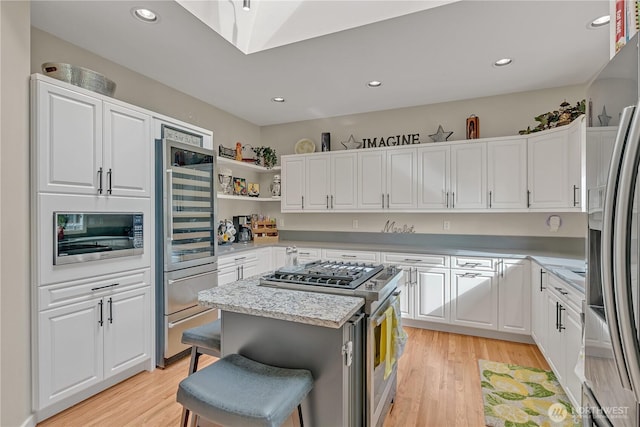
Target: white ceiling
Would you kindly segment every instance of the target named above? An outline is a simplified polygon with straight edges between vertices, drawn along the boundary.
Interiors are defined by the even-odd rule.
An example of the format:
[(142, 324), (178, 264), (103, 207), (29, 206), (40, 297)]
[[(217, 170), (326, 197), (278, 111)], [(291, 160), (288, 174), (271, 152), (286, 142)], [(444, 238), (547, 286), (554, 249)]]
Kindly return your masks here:
[[(609, 12), (607, 0), (460, 1), (442, 5), (443, 1), (395, 0), (304, 0), (303, 4), (281, 0), (253, 0), (251, 12), (242, 11), (242, 0), (195, 2), (188, 7), (222, 8), (221, 3), (233, 3), (236, 13), (261, 14), (268, 22), (270, 13), (289, 7), (289, 16), (272, 18), (280, 26), (266, 25), (269, 36), (258, 35), (256, 19), (247, 27), (250, 34), (238, 48), (174, 1), (32, 1), (32, 25), (140, 73), (258, 125), (266, 125), (466, 99), (584, 83), (590, 80), (608, 59), (609, 27), (587, 30), (590, 20)], [(161, 16), (157, 24), (144, 24), (132, 18), (131, 9), (135, 6), (149, 7)], [(492, 67), (492, 62), (503, 57), (513, 57), (513, 65), (501, 68)], [(383, 81), (381, 88), (369, 89), (365, 83), (373, 79)], [(286, 103), (278, 104), (270, 101), (275, 96), (286, 97)], [(230, 23), (218, 23), (223, 34)], [(364, 25), (386, 16), (395, 17)], [(315, 36), (324, 32), (337, 31), (331, 34)]]

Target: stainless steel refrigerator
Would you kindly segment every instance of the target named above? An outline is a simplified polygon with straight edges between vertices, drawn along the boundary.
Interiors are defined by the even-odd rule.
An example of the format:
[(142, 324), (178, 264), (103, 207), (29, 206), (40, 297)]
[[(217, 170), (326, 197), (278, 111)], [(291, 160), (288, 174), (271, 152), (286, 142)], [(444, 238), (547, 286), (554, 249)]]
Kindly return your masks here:
[(161, 133), (162, 139), (156, 140), (156, 237), (156, 302), (157, 324), (156, 353), (157, 365), (162, 367), (188, 353), (188, 346), (181, 343), (181, 335), (184, 330), (213, 321), (218, 317), (217, 310), (198, 305), (197, 292), (217, 285), (216, 193), (214, 184), (215, 168), (215, 158), (213, 150), (202, 147), (203, 137), (163, 123)]
[(585, 383), (583, 389), (584, 420), (586, 425), (629, 427), (640, 427), (640, 306), (638, 302), (640, 291), (639, 211), (640, 185), (638, 170), (640, 162), (640, 116), (638, 82), (638, 36), (636, 35), (607, 65), (592, 83), (587, 93), (592, 103), (592, 124), (610, 127), (611, 138), (615, 138), (609, 164), (608, 173), (602, 187), (589, 189), (587, 305), (585, 312)]

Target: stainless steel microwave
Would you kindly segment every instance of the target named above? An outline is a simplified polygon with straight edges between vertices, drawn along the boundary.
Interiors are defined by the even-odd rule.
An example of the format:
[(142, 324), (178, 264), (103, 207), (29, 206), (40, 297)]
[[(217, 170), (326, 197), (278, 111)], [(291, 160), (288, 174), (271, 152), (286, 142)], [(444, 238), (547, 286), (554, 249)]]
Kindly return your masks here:
[(57, 265), (92, 261), (113, 258), (139, 255), (144, 253), (143, 228), (143, 213), (139, 212), (131, 213), (115, 212), (54, 212), (53, 224), (54, 236), (54, 251), (53, 264)]

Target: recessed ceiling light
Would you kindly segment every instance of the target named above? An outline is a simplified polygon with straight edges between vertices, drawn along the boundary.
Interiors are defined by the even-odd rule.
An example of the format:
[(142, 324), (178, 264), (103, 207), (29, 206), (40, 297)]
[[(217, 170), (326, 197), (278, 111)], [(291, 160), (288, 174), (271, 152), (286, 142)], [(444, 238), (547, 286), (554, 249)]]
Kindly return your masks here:
[(510, 64), (513, 62), (511, 58), (503, 58), (494, 62), (494, 66), (499, 67), (505, 66)]
[(133, 16), (142, 21), (146, 23), (154, 23), (158, 21), (158, 15), (154, 12), (148, 9), (144, 8), (133, 8), (132, 11)]
[(279, 103), (283, 103), (285, 102), (285, 98), (281, 97), (275, 97), (271, 99), (274, 102)]
[(595, 19), (589, 24), (589, 28), (598, 28), (606, 25), (610, 23), (610, 15), (606, 15)]
[(371, 88), (376, 88), (381, 86), (382, 84), (382, 82), (376, 80), (372, 80), (367, 83), (367, 86)]

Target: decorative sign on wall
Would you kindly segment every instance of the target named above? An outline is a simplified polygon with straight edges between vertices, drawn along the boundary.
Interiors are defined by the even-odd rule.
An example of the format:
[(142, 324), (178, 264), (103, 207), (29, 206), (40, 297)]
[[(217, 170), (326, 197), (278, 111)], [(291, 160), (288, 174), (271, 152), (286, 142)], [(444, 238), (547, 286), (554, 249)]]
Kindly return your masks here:
[(466, 123), (466, 139), (476, 139), (480, 137), (479, 126), (479, 119), (476, 115), (472, 114), (471, 116), (467, 118)]
[(415, 233), (415, 226), (413, 225), (410, 226), (406, 224), (402, 225), (403, 226), (396, 225), (395, 221), (387, 220), (382, 230), (383, 233)]

